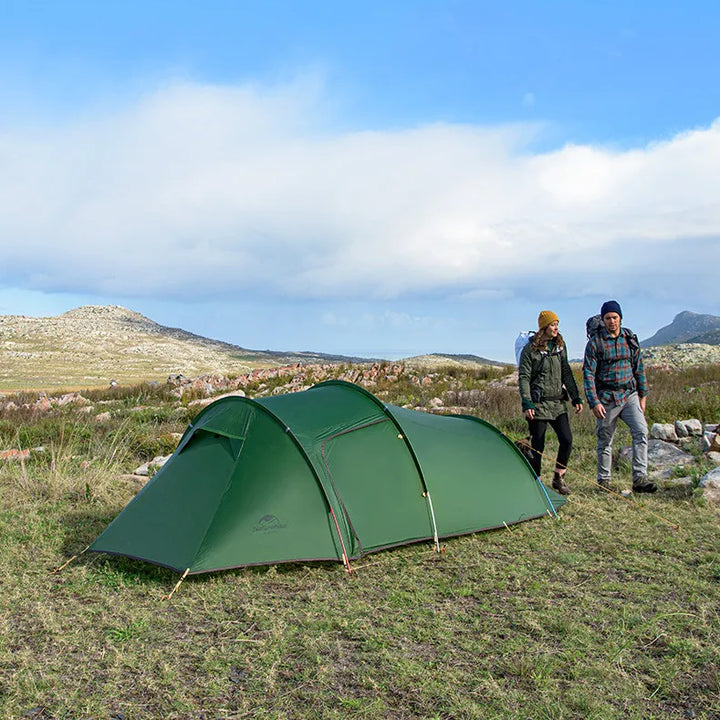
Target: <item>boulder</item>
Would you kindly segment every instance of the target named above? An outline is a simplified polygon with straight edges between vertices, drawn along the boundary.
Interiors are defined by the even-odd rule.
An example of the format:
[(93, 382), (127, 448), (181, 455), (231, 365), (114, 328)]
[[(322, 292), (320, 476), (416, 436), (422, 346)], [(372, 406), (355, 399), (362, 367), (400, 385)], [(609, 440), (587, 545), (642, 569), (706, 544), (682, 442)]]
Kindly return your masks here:
[(710, 451), (705, 456), (709, 462), (715, 465), (720, 465), (720, 452)]
[(654, 423), (650, 430), (650, 438), (662, 441), (671, 442), (678, 442), (678, 436), (674, 424), (666, 423)]
[(648, 467), (655, 470), (663, 470), (693, 463), (695, 459), (692, 455), (682, 450), (674, 444), (657, 439), (650, 439), (648, 442)]
[(688, 419), (684, 420), (679, 420), (675, 421), (675, 427), (678, 437), (691, 436), (701, 436), (703, 432), (703, 423), (698, 419)]
[(720, 504), (720, 466), (710, 471), (699, 480), (699, 485), (704, 491), (703, 495), (708, 501), (716, 504)]
[(715, 436), (715, 433), (712, 433), (705, 431), (702, 437), (702, 452), (708, 452), (711, 450), (711, 446)]
[(682, 449), (687, 451), (696, 450), (700, 452), (702, 451), (702, 439), (698, 437), (692, 436), (685, 437), (680, 437), (678, 441), (678, 446)]
[(165, 456), (157, 456), (151, 461), (140, 466), (134, 471), (134, 475), (139, 476), (149, 476), (151, 466), (156, 470), (163, 466), (169, 459), (171, 455)]

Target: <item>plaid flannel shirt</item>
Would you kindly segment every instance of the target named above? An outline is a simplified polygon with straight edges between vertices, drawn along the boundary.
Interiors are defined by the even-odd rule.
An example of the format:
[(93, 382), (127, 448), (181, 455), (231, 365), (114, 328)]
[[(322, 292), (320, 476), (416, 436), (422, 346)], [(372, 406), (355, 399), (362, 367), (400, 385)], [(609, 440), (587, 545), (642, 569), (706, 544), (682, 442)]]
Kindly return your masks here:
[(600, 342), (603, 350), (602, 355), (598, 357), (595, 339), (590, 339), (586, 346), (583, 365), (584, 390), (590, 409), (601, 403), (605, 405), (622, 405), (632, 393), (637, 390), (639, 397), (645, 397), (649, 391), (641, 354), (638, 350), (637, 369), (633, 369), (632, 354), (623, 332), (616, 338), (612, 338), (603, 326), (600, 330)]

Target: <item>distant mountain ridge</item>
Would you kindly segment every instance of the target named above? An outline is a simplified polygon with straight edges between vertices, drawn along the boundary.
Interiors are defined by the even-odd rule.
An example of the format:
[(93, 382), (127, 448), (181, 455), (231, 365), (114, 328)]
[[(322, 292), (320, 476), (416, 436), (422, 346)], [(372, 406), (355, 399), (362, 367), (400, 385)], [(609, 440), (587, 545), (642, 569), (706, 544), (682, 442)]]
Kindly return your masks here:
[(650, 347), (663, 345), (688, 343), (695, 344), (720, 345), (720, 317), (707, 314), (699, 314), (688, 311), (684, 311), (677, 314), (670, 324), (661, 328), (651, 337), (640, 342), (643, 347)]
[[(164, 382), (171, 375), (194, 377), (217, 374), (230, 375), (244, 374), (255, 369), (303, 364), (370, 364), (384, 361), (380, 358), (365, 358), (305, 351), (288, 351), (252, 350), (226, 342), (210, 339), (181, 329), (160, 325), (139, 313), (117, 305), (89, 305), (73, 309), (54, 317), (33, 317), (21, 315), (0, 315), (0, 391), (60, 388), (68, 389), (106, 386), (113, 381), (125, 386), (143, 382)], [(475, 356), (424, 356), (427, 365), (501, 365)], [(420, 359), (407, 359), (410, 364), (420, 364)]]
[(104, 386), (112, 380), (124, 385), (147, 381), (164, 381), (171, 375), (199, 376), (205, 374), (226, 373), (242, 374), (256, 368), (264, 368), (301, 363), (326, 363), (373, 362), (369, 359), (310, 352), (291, 352), (251, 350), (229, 343), (211, 339), (177, 328), (163, 326), (136, 312), (117, 305), (88, 305), (71, 310), (54, 317), (33, 317), (21, 315), (0, 315), (0, 390), (62, 387), (79, 388)]

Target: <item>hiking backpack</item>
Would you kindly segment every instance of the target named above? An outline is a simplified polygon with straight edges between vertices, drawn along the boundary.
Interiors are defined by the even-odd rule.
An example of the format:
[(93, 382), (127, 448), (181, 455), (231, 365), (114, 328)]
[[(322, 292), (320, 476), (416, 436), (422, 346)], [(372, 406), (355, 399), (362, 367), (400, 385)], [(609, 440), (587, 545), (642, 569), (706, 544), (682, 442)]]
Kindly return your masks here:
[[(604, 346), (601, 340), (601, 335), (600, 331), (603, 326), (602, 316), (598, 314), (588, 318), (586, 322), (586, 332), (588, 340), (593, 341), (595, 345), (596, 355), (599, 360), (603, 361)], [(631, 353), (631, 357), (634, 371), (637, 371), (637, 365), (639, 357), (640, 344), (637, 335), (629, 329), (621, 326), (621, 332), (626, 341)]]
[(523, 349), (534, 337), (537, 331), (521, 331), (517, 337), (514, 344), (515, 351), (516, 363), (519, 367), (520, 362), (520, 358)]

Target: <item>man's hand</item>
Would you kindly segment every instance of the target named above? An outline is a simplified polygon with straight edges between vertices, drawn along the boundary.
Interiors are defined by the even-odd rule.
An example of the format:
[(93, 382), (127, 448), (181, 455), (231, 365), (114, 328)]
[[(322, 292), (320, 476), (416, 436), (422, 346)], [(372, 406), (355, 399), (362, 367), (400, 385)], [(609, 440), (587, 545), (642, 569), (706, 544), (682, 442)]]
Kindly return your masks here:
[(597, 405), (592, 408), (593, 413), (596, 418), (600, 419), (604, 419), (606, 416), (606, 412), (604, 407), (602, 403), (598, 403)]
[(524, 415), (526, 419), (530, 421), (534, 420), (534, 409), (528, 409), (524, 411)]
[(646, 397), (644, 396), (639, 398), (639, 404), (642, 412), (645, 414), (646, 408)]

